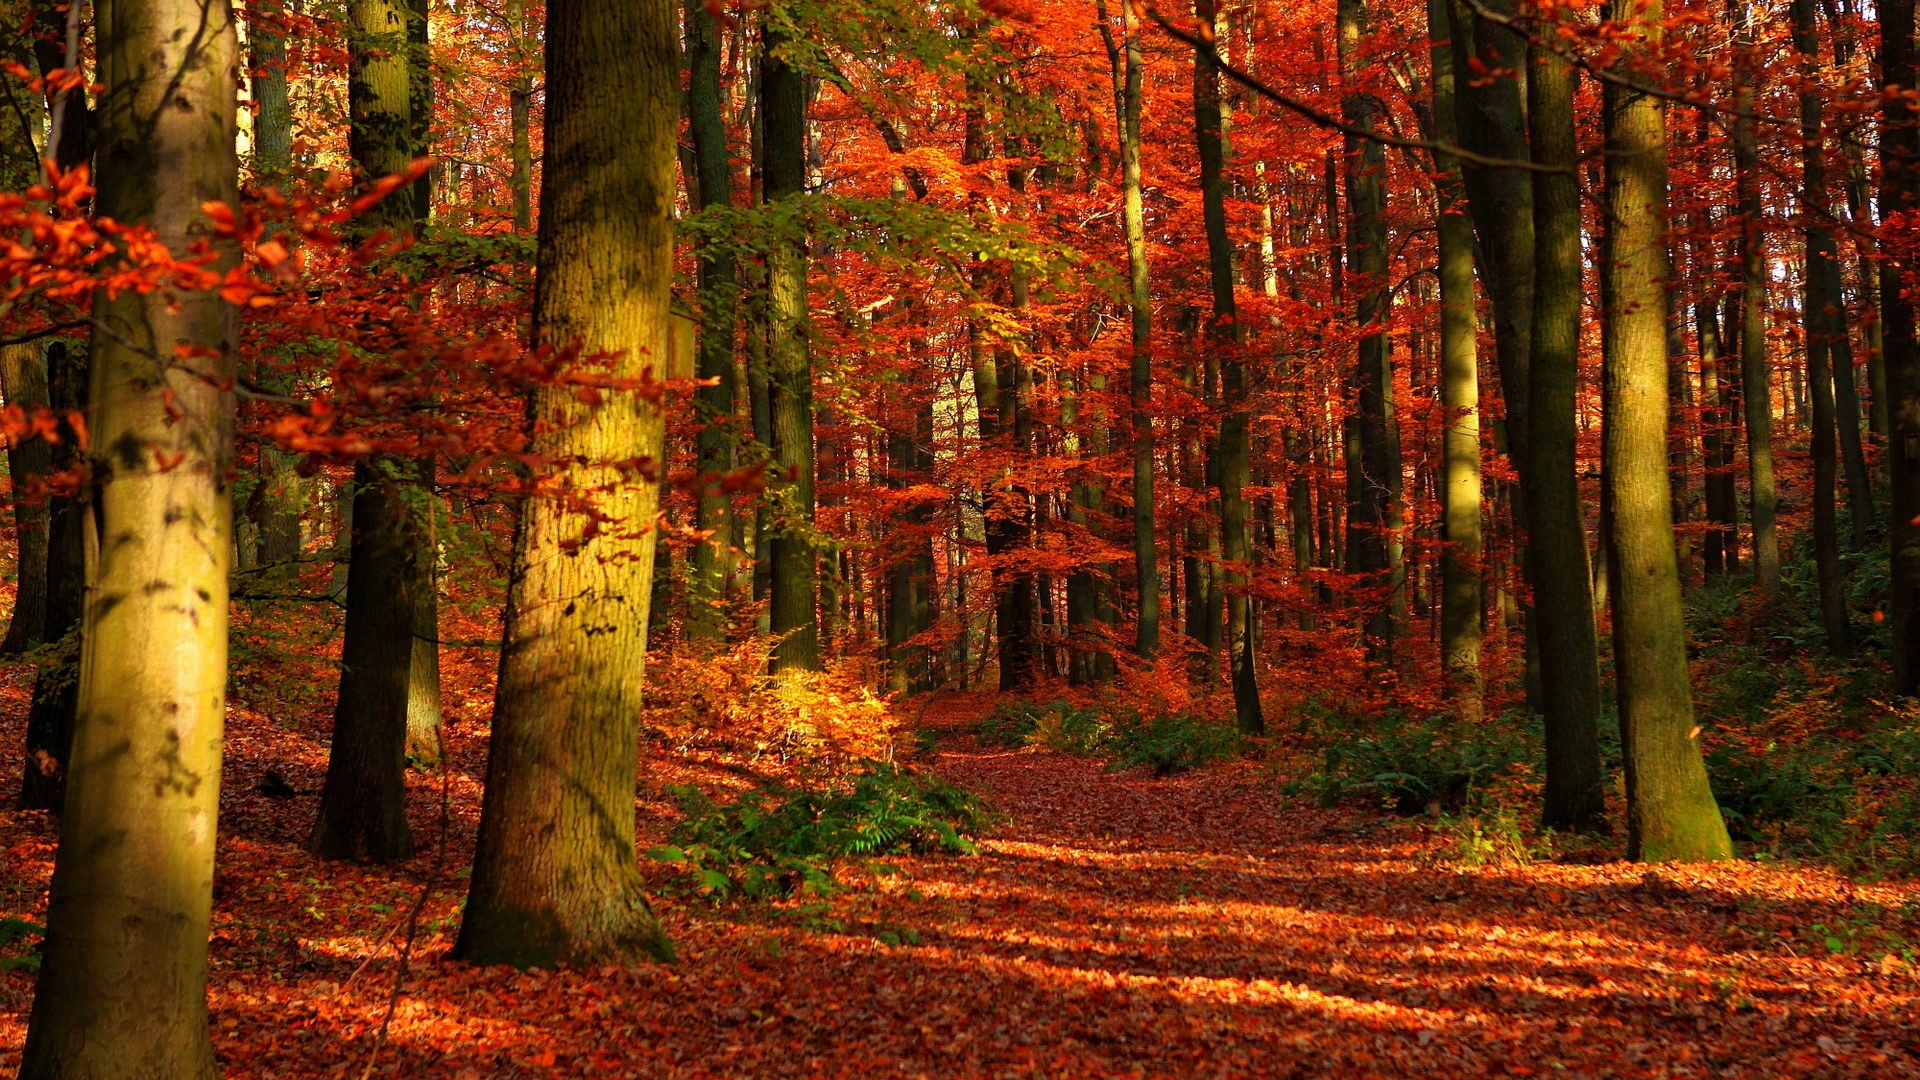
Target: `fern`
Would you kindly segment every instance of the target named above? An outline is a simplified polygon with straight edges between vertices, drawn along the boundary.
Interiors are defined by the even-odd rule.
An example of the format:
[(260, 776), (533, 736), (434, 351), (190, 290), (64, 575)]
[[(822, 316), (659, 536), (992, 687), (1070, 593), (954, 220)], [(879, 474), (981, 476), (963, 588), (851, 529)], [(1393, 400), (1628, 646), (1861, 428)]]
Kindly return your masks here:
[(695, 788), (677, 788), (670, 791), (687, 816), (671, 836), (672, 844), (650, 850), (655, 859), (686, 864), (693, 890), (718, 901), (738, 897), (753, 899), (834, 891), (833, 863), (843, 859), (866, 860), (898, 851), (974, 854), (977, 850), (971, 838), (991, 821), (994, 813), (977, 795), (937, 778), (915, 774), (890, 763), (869, 761), (845, 788), (810, 790), (771, 786), (747, 792), (728, 804), (717, 803)]

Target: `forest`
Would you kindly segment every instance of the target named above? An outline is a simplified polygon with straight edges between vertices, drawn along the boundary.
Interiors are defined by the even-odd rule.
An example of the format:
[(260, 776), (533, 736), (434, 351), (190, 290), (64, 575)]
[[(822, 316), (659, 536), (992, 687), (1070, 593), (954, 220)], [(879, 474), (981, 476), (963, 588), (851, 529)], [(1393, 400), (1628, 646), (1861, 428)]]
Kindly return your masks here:
[(997, 1077), (1920, 1077), (1920, 40), (1915, 0), (220, 0), (0, 0), (0, 491), (0, 1070), (25, 1080)]

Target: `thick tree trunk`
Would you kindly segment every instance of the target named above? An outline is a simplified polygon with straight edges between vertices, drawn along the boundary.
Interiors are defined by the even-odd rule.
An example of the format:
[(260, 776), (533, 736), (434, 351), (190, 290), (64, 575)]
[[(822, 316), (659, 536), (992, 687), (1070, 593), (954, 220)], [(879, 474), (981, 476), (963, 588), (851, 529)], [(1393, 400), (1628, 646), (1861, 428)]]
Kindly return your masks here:
[[(734, 385), (734, 351), (738, 298), (735, 263), (729, 255), (702, 251), (697, 266), (700, 319), (697, 347), (697, 376), (711, 383), (698, 390), (697, 418), (701, 426), (697, 438), (698, 469), (705, 475), (725, 474), (735, 468)], [(729, 207), (733, 204), (726, 127), (722, 112), (720, 24), (702, 0), (688, 0), (685, 17), (689, 79), (687, 106), (696, 167), (689, 183), (695, 202), (702, 207)], [(718, 483), (701, 486), (695, 505), (695, 528), (705, 535), (692, 551), (692, 569), (688, 579), (688, 636), (697, 640), (718, 641), (726, 631), (723, 606), (732, 574), (732, 496)]]
[[(772, 662), (773, 671), (818, 670), (821, 665), (817, 610), (818, 557), (814, 540), (815, 485), (812, 388), (807, 285), (808, 259), (801, 221), (797, 217), (785, 226), (790, 232), (775, 239), (767, 255), (770, 299), (768, 365), (771, 449), (778, 482), (768, 495), (774, 501), (770, 532), (770, 630), (779, 640)], [(782, 58), (783, 37), (770, 25), (766, 30), (760, 78), (765, 200), (769, 205), (801, 197), (807, 168), (804, 76)]]
[[(74, 753), (48, 910), (45, 950), (19, 1076), (29, 1080), (210, 1079), (218, 1074), (206, 1019), (205, 987), (227, 672), (227, 615), (231, 525), (233, 308), (213, 293), (125, 293), (97, 300), (93, 315), (108, 330), (94, 338), (90, 401), (98, 551), (88, 553), (93, 587), (85, 614)], [(152, 0), (106, 7), (95, 31), (106, 91), (101, 101), (97, 212), (150, 227), (171, 250), (182, 251), (208, 232), (203, 203), (237, 204), (236, 117), (238, 50), (230, 9), (220, 0)], [(231, 246), (219, 241), (216, 271), (235, 264)], [(182, 342), (196, 348), (183, 358), (173, 352)]]
[[(471, 887), (455, 954), (469, 962), (539, 966), (622, 962), (672, 951), (643, 895), (635, 853), (634, 788), (657, 506), (656, 478), (611, 464), (639, 453), (659, 460), (664, 434), (663, 414), (636, 392), (610, 392), (598, 407), (586, 406), (564, 385), (535, 391), (533, 453), (558, 462), (567, 489), (601, 491), (597, 509), (619, 524), (602, 531), (587, 514), (557, 498), (529, 498), (521, 506), (513, 559), (484, 805)], [(612, 375), (627, 380), (658, 372), (669, 351), (676, 142), (680, 112), (675, 10), (666, 0), (549, 0), (547, 28), (546, 160), (534, 321), (538, 341), (615, 353)]]
[[(417, 520), (428, 492), (408, 489), (412, 466), (398, 461), (368, 461), (355, 466), (342, 665), (327, 774), (309, 848), (323, 858), (383, 861), (407, 858), (412, 849), (404, 805), (405, 749), (420, 620), (420, 592), (428, 586)], [(349, 144), (358, 171), (368, 179), (404, 171), (412, 157), (414, 131), (408, 0), (353, 0), (348, 94), (351, 117)], [(411, 230), (416, 208), (409, 193), (399, 192), (375, 205), (363, 219), (364, 228), (401, 235)]]
[(1603, 773), (1598, 742), (1599, 686), (1597, 648), (1585, 512), (1576, 477), (1578, 437), (1575, 419), (1582, 286), (1581, 210), (1575, 168), (1579, 159), (1574, 110), (1575, 73), (1570, 63), (1550, 47), (1534, 48), (1529, 83), (1530, 142), (1534, 162), (1568, 171), (1536, 175), (1532, 200), (1535, 247), (1528, 418), (1528, 456), (1522, 479), (1530, 526), (1526, 553), (1535, 594), (1535, 632), (1539, 645), (1540, 699), (1546, 722), (1546, 782), (1542, 821), (1548, 828), (1586, 831), (1604, 823)]
[[(37, 437), (16, 441), (7, 451), (12, 491), (16, 541), (16, 595), (0, 654), (19, 654), (42, 642), (45, 630), (48, 564), (49, 506), (44, 497), (35, 494), (35, 477), (42, 483), (51, 470), (51, 448), (45, 440)], [(38, 341), (0, 347), (0, 392), (6, 406), (17, 406), (30, 416), (48, 405), (47, 370), (42, 348)]]
[[(1694, 723), (1667, 467), (1668, 377), (1666, 327), (1668, 259), (1666, 255), (1667, 143), (1663, 107), (1654, 97), (1608, 85), (1606, 106), (1608, 243), (1606, 264), (1608, 319), (1604, 382), (1603, 469), (1611, 534), (1614, 648), (1628, 800), (1629, 856), (1642, 861), (1697, 861), (1732, 857), (1728, 834), (1711, 792)], [(1657, 47), (1662, 31), (1659, 0), (1613, 0), (1612, 16), (1629, 26), (1642, 44), (1627, 55)]]

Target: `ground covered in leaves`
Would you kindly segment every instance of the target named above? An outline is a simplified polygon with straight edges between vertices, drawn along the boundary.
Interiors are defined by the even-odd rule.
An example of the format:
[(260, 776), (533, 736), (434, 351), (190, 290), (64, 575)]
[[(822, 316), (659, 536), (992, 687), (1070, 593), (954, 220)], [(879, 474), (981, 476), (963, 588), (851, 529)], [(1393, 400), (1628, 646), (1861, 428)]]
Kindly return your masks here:
[[(293, 717), (247, 706), (240, 686), (230, 727), (210, 993), (216, 1046), (229, 1078), (313, 1078), (374, 1075), (418, 1077), (1337, 1077), (1505, 1075), (1811, 1077), (1920, 1075), (1920, 977), (1911, 963), (1920, 888), (1858, 885), (1817, 868), (1753, 864), (1651, 870), (1617, 861), (1470, 869), (1448, 861), (1448, 840), (1430, 825), (1302, 805), (1258, 767), (1236, 764), (1165, 779), (1042, 750), (983, 748), (967, 732), (989, 701), (951, 696), (932, 703), (920, 722), (940, 736), (919, 766), (986, 793), (1006, 816), (973, 856), (889, 859), (904, 872), (823, 900), (714, 907), (688, 896), (659, 904), (681, 956), (673, 966), (543, 972), (475, 969), (446, 959), (464, 886), (484, 767), (484, 701), (449, 697), (450, 781), (419, 772), (412, 793), (420, 856), (399, 870), (320, 864), (301, 849), (324, 766), (324, 715)], [(38, 917), (51, 867), (55, 833), (43, 815), (0, 810), (0, 917)], [(643, 755), (642, 844), (659, 842), (676, 818), (668, 786), (740, 787), (738, 763), (663, 751)], [(30, 974), (0, 973), (0, 1072), (16, 1067), (32, 990)], [(31, 673), (21, 666), (0, 672), (0, 739), (18, 746)], [(406, 978), (396, 984), (405, 917), (427, 888)], [(283, 773), (300, 795), (273, 800), (255, 790), (267, 768)]]

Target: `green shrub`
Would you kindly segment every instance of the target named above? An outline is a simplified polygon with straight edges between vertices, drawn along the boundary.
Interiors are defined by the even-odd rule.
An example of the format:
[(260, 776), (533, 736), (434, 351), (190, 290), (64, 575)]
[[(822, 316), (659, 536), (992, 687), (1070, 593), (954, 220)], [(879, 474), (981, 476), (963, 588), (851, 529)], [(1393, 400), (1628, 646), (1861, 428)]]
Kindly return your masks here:
[(737, 896), (753, 899), (834, 891), (833, 862), (844, 858), (867, 859), (898, 851), (942, 851), (954, 854), (974, 854), (972, 839), (992, 818), (991, 808), (975, 794), (935, 777), (912, 773), (890, 763), (866, 762), (864, 770), (843, 787), (816, 791), (774, 786), (749, 791), (730, 803), (717, 803), (693, 787), (670, 789), (687, 816), (671, 835), (672, 844), (651, 849), (648, 855), (663, 861), (686, 864), (695, 891), (719, 901)]
[(1168, 713), (1145, 718), (1131, 709), (1113, 712), (1057, 700), (1042, 704), (1012, 699), (1000, 702), (978, 726), (977, 735), (984, 744), (1013, 747), (1035, 744), (1061, 753), (1107, 757), (1111, 768), (1149, 767), (1162, 776), (1202, 766), (1239, 752), (1239, 738), (1235, 729), (1187, 714)]
[(1037, 729), (1041, 707), (1031, 702), (1018, 699), (1001, 699), (976, 728), (976, 737), (981, 744), (1011, 748), (1024, 746)]
[(30, 973), (40, 971), (43, 942), (29, 939), (41, 938), (45, 931), (43, 926), (29, 921), (15, 918), (0, 919), (0, 950), (25, 945), (24, 951), (18, 955), (0, 956), (0, 971), (21, 971)]
[(1538, 758), (1536, 739), (1517, 727), (1497, 722), (1469, 726), (1456, 723), (1450, 716), (1438, 715), (1415, 720), (1394, 712), (1373, 718), (1350, 718), (1315, 709), (1308, 722), (1324, 740), (1322, 763), (1314, 776), (1291, 786), (1296, 791), (1316, 788), (1323, 805), (1332, 806), (1354, 796), (1370, 797), (1396, 813), (1413, 815), (1432, 808), (1452, 813), (1475, 804), (1486, 787), (1517, 764)]
[(1145, 720), (1134, 717), (1132, 722), (1116, 725), (1108, 739), (1113, 768), (1150, 767), (1160, 776), (1204, 766), (1214, 761), (1234, 756), (1240, 749), (1239, 733), (1233, 728), (1184, 714), (1165, 714)]

